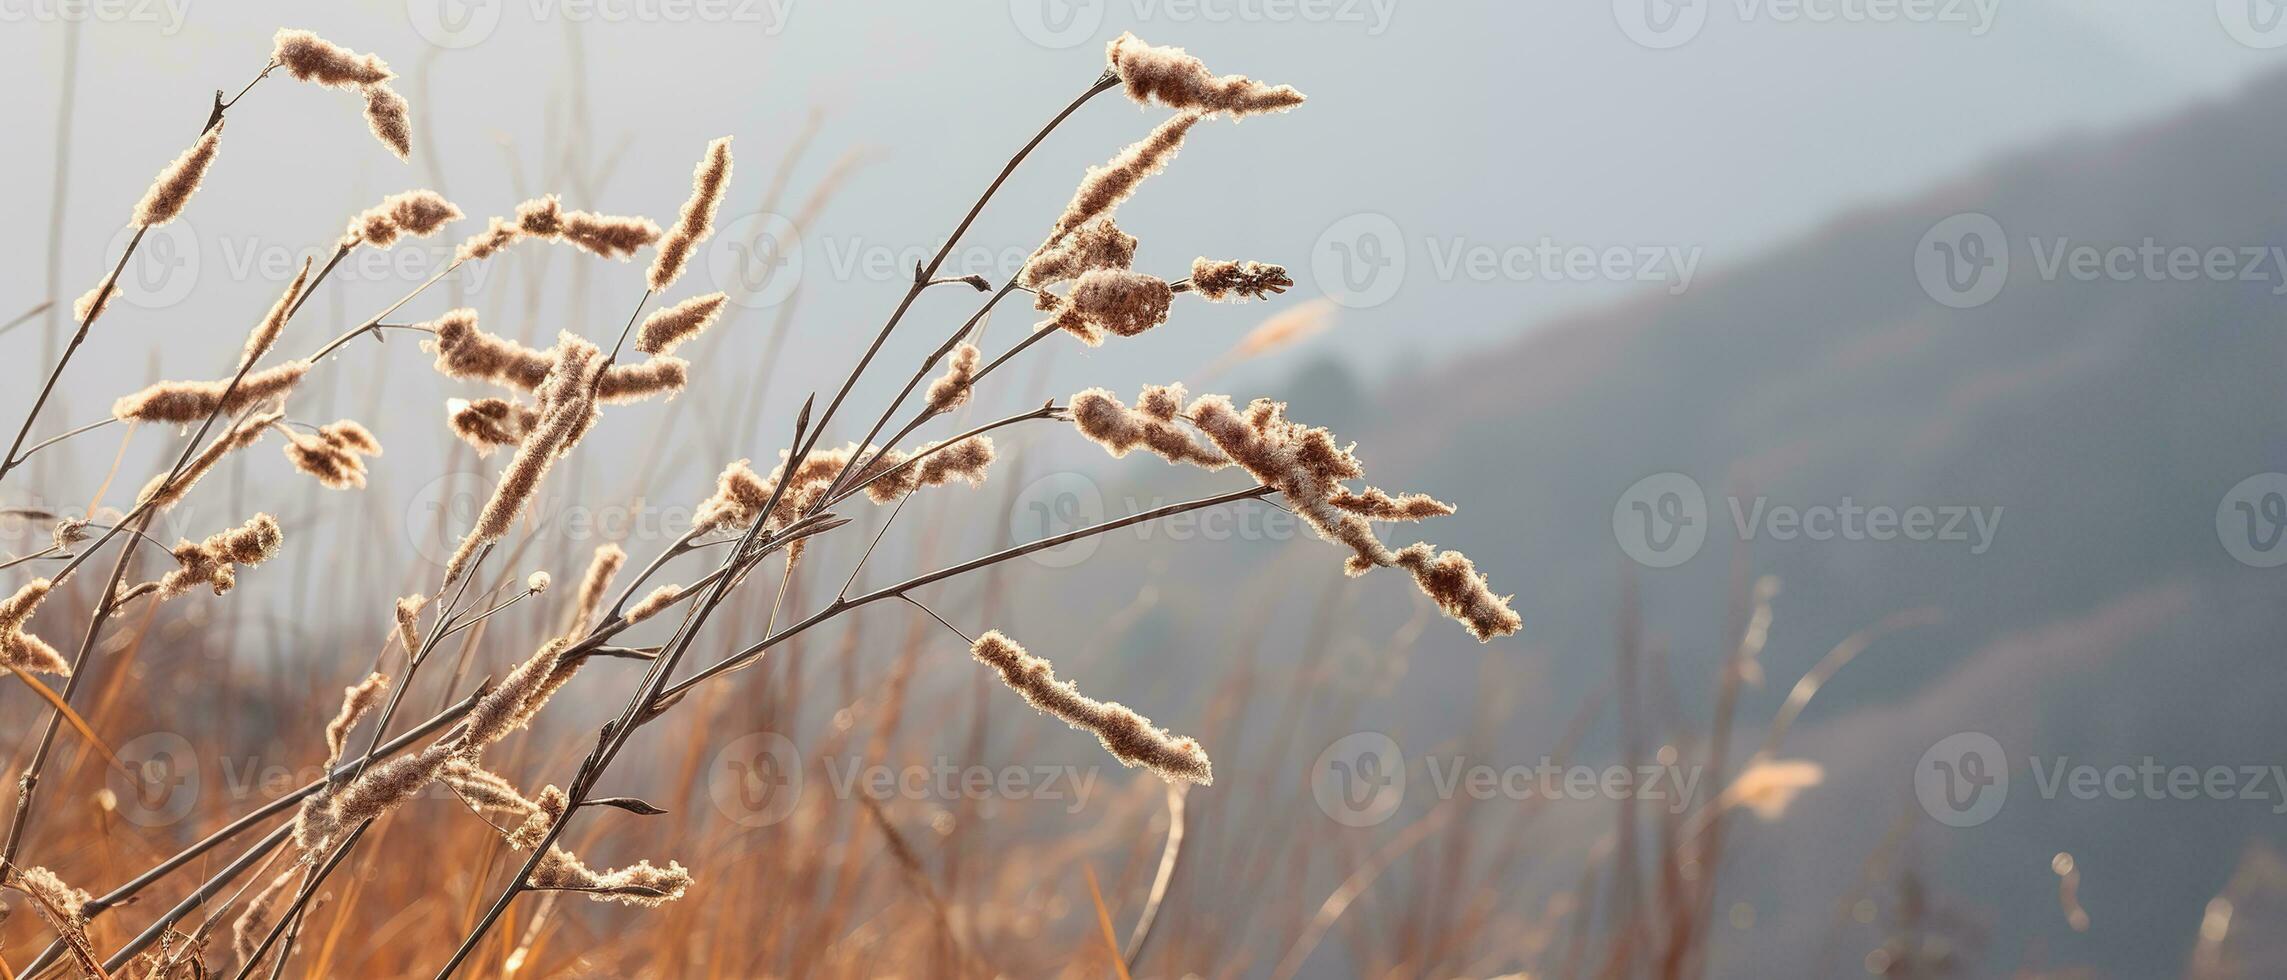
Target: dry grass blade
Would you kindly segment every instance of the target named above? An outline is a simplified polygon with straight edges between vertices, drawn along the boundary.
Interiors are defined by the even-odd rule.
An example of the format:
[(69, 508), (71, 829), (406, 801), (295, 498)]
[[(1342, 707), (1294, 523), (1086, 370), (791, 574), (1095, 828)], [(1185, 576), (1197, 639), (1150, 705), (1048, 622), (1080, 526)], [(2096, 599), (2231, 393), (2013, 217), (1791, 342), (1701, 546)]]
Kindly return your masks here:
[(100, 737), (80, 714), (71, 708), (62, 697), (31, 674), (6, 668), (0, 668), (18, 679), (57, 712), (74, 730), (114, 768), (133, 779), (134, 774)]
[(1109, 912), (1103, 900), (1097, 879), (1091, 866), (1083, 865), (1082, 869), (1105, 944), (1117, 976), (1122, 980), (1130, 980), (1130, 975), (1122, 954)]

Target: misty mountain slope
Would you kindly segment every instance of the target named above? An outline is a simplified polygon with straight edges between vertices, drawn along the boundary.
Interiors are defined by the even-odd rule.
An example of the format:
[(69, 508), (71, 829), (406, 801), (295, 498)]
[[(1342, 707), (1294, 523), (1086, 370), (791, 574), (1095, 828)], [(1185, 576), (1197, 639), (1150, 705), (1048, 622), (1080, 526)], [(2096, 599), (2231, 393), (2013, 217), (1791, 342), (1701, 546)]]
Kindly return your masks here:
[[(1912, 794), (1906, 775), (1932, 741), (1958, 730), (1991, 730), (2015, 753), (2053, 753), (2107, 764), (2149, 755), (2192, 765), (2269, 764), (2284, 744), (2276, 601), (2287, 571), (2242, 566), (2220, 544), (2215, 520), (2226, 493), (2250, 474), (2287, 470), (2287, 298), (2276, 243), (2287, 242), (2287, 190), (2274, 173), (2287, 154), (2286, 75), (2163, 122), (2018, 153), (1911, 200), (1844, 215), (1805, 240), (1700, 280), (1686, 296), (1645, 298), (1572, 319), (1388, 391), (1359, 437), (1373, 472), (1463, 503), (1463, 512), (1423, 536), (1468, 551), (1516, 601), (1528, 624), (1517, 672), (1545, 676), (1541, 707), (1568, 706), (1610, 675), (1619, 582), (1640, 579), (1650, 636), (1669, 651), (1693, 722), (1705, 716), (1733, 557), (1785, 582), (1765, 663), (1773, 682), (1743, 706), (1750, 728), (1769, 717), (1790, 683), (1844, 636), (1901, 609), (1937, 607), (1947, 620), (1889, 638), (1821, 694), (1795, 747), (1829, 764), (1830, 782), (1760, 843), (1789, 855), (1786, 867), (1744, 876), (1742, 891), (1789, 901), (1733, 949), (1750, 965), (1800, 964), (1865, 855)], [(1924, 824), (1916, 835), (1929, 874), (1990, 922), (1998, 964), (2018, 963), (2026, 938), (2040, 937), (2049, 963), (2096, 964), (2107, 976), (2165, 975), (2187, 963), (2205, 901), (2276, 819), (2258, 803), (2034, 801), (1981, 832)], [(1742, 514), (1777, 505), (1976, 508), (1998, 516), (1990, 541), (1774, 540), (1767, 526), (1746, 542), (1734, 524), (1732, 493)], [(1706, 492), (1708, 539), (1695, 557), (1675, 568), (1634, 567), (1615, 541), (1612, 513), (1631, 483), (1667, 471), (1691, 476)], [(1966, 212), (1991, 216), (2010, 250), (2007, 284), (1990, 302), (1962, 310), (1943, 304), (1917, 276), (1916, 253), (1935, 225)], [(2138, 249), (2230, 249), (2225, 278), (2156, 282), (2133, 264), (2124, 280), (2079, 281), (2059, 258), (2079, 246)], [(2087, 936), (2063, 927), (2047, 862), (2060, 849), (2082, 856), (2093, 915), (2100, 881), (2110, 909)], [(1423, 704), (1466, 703), (1467, 672), (1414, 671), (1405, 686)], [(1517, 721), (1516, 745), (1543, 745), (1565, 714), (1551, 709)], [(1431, 632), (1425, 656), (1458, 653), (1467, 639)], [(2259, 280), (2240, 280), (2245, 247), (2264, 248)], [(2133, 947), (2138, 935), (2182, 937), (2180, 946)]]

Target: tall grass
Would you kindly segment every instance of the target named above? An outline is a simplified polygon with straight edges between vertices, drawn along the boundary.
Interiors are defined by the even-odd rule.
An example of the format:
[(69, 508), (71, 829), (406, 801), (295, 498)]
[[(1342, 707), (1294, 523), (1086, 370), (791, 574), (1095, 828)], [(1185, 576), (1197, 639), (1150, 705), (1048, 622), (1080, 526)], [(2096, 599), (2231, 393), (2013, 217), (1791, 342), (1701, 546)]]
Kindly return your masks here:
[[(118, 423), (173, 431), (180, 447), (122, 509), (58, 523), (49, 548), (9, 563), (2, 664), (41, 704), (23, 718), (22, 762), (0, 849), (0, 883), (29, 896), (45, 937), (36, 951), (0, 948), (9, 975), (217, 976), (555, 972), (739, 975), (828, 972), (1037, 973), (1056, 963), (1199, 962), (1232, 937), (1154, 938), (1207, 803), (1216, 735), (1177, 737), (1124, 706), (1084, 696), (995, 627), (1023, 611), (995, 585), (998, 566), (1048, 549), (1207, 508), (1274, 500), (1344, 552), (1349, 575), (1401, 568), (1434, 606), (1486, 641), (1522, 624), (1466, 557), (1423, 544), (1391, 549), (1379, 529), (1452, 513), (1451, 504), (1359, 484), (1366, 468), (1331, 432), (1289, 419), (1281, 403), (1149, 388), (1132, 410), (1099, 389), (996, 419), (967, 418), (1008, 364), (1063, 335), (1088, 345), (1135, 342), (1195, 301), (1271, 301), (1292, 283), (1276, 264), (1203, 258), (1168, 278), (1140, 270), (1114, 215), (1200, 125), (1299, 107), (1304, 97), (1123, 35), (1100, 72), (1008, 159), (905, 288), (845, 376), (736, 451), (690, 529), (650, 556), (597, 550), (577, 589), (555, 590), (518, 525), (544, 487), (576, 493), (588, 439), (623, 405), (676, 396), (704, 380), (724, 294), (672, 295), (738, 173), (727, 136), (701, 150), (688, 197), (671, 223), (581, 210), (548, 193), (494, 212), (435, 277), (297, 359), (273, 356), (301, 340), (300, 313), (350, 254), (444, 233), (464, 211), (432, 190), (406, 191), (357, 214), (204, 379), (162, 381), (117, 398), (110, 419), (34, 439), (53, 393), (81, 389), (71, 369), (146, 232), (191, 209), (210, 168), (233, 165), (226, 116), (273, 74), (358, 95), (375, 140), (396, 157), (428, 152), (386, 61), (286, 29), (251, 83), (210, 107), (203, 126), (132, 211), (138, 233), (74, 310), (74, 327), (0, 464), (0, 493), (25, 489), (7, 478), (41, 450)], [(439, 373), (479, 396), (450, 405), (452, 432), (503, 463), (441, 574), (400, 595), (340, 590), (329, 603), (366, 603), (393, 622), (368, 665), (314, 656), (304, 676), (255, 698), (255, 680), (233, 670), (153, 673), (144, 647), (163, 608), (197, 611), (241, 585), (338, 575), (284, 555), (299, 529), (285, 498), (232, 501), (239, 524), (170, 545), (151, 535), (163, 517), (274, 433), (290, 467), (330, 490), (357, 492), (385, 453), (374, 433), (434, 420), (306, 418), (340, 351), (387, 331), (419, 334)], [(1034, 707), (1094, 736), (1116, 761), (1166, 778), (1125, 784), (1100, 828), (1044, 849), (965, 845), (936, 870), (911, 817), (876, 802), (806, 798), (768, 840), (734, 834), (689, 811), (713, 734), (732, 718), (823, 724), (824, 746), (886, 760), (907, 728), (951, 722), (952, 709), (915, 700), (914, 677), (937, 628), (976, 650), (967, 724), (979, 754), (1021, 732), (1021, 752), (1061, 752)], [(956, 488), (1007, 485), (1024, 460), (994, 436), (1065, 425), (1119, 455), (1140, 447), (1187, 467), (1245, 474), (1230, 488), (860, 588), (868, 563), (893, 530), (925, 559), (944, 546), (934, 524), (897, 519)], [(260, 806), (202, 804), (196, 837), (173, 851), (117, 823), (118, 797), (78, 791), (117, 762), (108, 743), (131, 718), (199, 728), (185, 695), (263, 705), (316, 768)], [(1117, 90), (1172, 115), (1084, 176), (1022, 273), (1006, 282), (941, 274), (948, 257), (1034, 149), (1098, 96)], [(455, 309), (418, 324), (398, 315), (465, 266), (536, 249), (564, 249), (584, 263), (650, 257), (625, 315), (564, 331), (546, 348), (486, 328), (513, 311)], [(1041, 950), (1042, 921), (1072, 917), (1069, 894), (1043, 908), (1032, 874), (1154, 821), (1111, 895), (1145, 890), (1134, 931), (1118, 942), (1100, 892), (1086, 944)], [(980, 295), (876, 413), (852, 400), (926, 291), (952, 285)], [(919, 611), (882, 686), (860, 687), (862, 611), (891, 599)], [(982, 324), (1017, 292), (1043, 316), (1031, 332), (992, 352)], [(1231, 719), (1242, 700), (1224, 683), (1206, 705), (1156, 704), (1153, 712)], [(956, 605), (929, 587), (979, 579), (993, 597)], [(668, 806), (621, 794), (631, 757)], [(599, 724), (555, 720), (615, 697), (621, 706)], [(877, 876), (853, 852), (880, 847), (897, 873)], [(826, 553), (855, 558), (846, 577), (816, 573)], [(176, 639), (228, 649), (227, 632)], [(743, 432), (750, 418), (691, 422)], [(637, 909), (575, 914), (591, 902)], [(845, 641), (819, 649), (830, 624)]]

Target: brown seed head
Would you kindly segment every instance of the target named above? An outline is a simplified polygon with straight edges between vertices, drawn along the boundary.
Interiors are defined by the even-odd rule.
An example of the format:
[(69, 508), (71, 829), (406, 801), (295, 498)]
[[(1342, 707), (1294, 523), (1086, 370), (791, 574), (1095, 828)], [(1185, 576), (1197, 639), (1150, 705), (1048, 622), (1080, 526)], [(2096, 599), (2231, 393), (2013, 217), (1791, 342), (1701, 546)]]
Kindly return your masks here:
[(1240, 75), (1217, 76), (1181, 48), (1150, 45), (1125, 32), (1107, 45), (1107, 60), (1112, 70), (1120, 76), (1131, 99), (1146, 104), (1153, 102), (1175, 109), (1230, 113), (1234, 117), (1267, 112), (1283, 112), (1306, 101), (1303, 95), (1288, 85), (1269, 86)]
[(216, 153), (224, 125), (218, 123), (160, 172), (137, 205), (132, 220), (135, 225), (146, 228), (163, 225), (178, 216), (200, 184)]
[(118, 399), (113, 406), (113, 416), (120, 421), (165, 422), (186, 425), (201, 422), (211, 414), (232, 414), (291, 391), (311, 367), (310, 362), (298, 360), (283, 363), (271, 368), (248, 373), (233, 391), (228, 380), (205, 382), (160, 382), (138, 392)]
[(657, 311), (647, 317), (638, 330), (636, 349), (645, 354), (670, 354), (680, 345), (696, 336), (714, 323), (728, 299), (724, 293), (714, 292), (695, 297)]
[(995, 629), (978, 638), (971, 647), (974, 658), (998, 671), (1004, 683), (1024, 697), (1033, 706), (1066, 722), (1071, 727), (1091, 732), (1123, 765), (1148, 767), (1164, 779), (1208, 785), (1213, 782), (1210, 758), (1194, 739), (1174, 735), (1153, 725), (1148, 719), (1117, 703), (1101, 702), (1082, 695), (1073, 683), (1057, 681), (1051, 663), (1032, 655)]
[(1204, 116), (1197, 112), (1184, 112), (1162, 123), (1145, 138), (1125, 148), (1105, 165), (1090, 168), (1040, 251), (1055, 247), (1067, 235), (1097, 219), (1107, 217), (1134, 192), (1143, 180), (1160, 171), (1172, 160), (1188, 132)]
[(272, 59), (282, 65), (296, 79), (330, 87), (359, 87), (385, 82), (395, 76), (382, 60), (371, 54), (360, 55), (327, 41), (308, 31), (282, 28), (275, 35)]
[(943, 414), (961, 406), (969, 400), (974, 377), (981, 363), (981, 350), (972, 344), (963, 342), (955, 348), (948, 358), (945, 373), (933, 381), (926, 393), (928, 410), (933, 414)]
[(1271, 295), (1282, 293), (1294, 284), (1283, 267), (1251, 261), (1211, 260), (1200, 256), (1193, 262), (1190, 278), (1190, 289), (1209, 301), (1239, 301), (1249, 299), (1264, 299)]
[(464, 217), (460, 209), (433, 191), (416, 189), (387, 197), (375, 206), (352, 218), (341, 243), (344, 247), (362, 244), (379, 248), (389, 247), (402, 235), (425, 237), (435, 233), (446, 223)]
[(51, 579), (39, 578), (27, 582), (0, 605), (0, 666), (28, 673), (42, 673), (66, 677), (71, 675), (70, 665), (54, 647), (24, 630), (31, 617), (52, 588)]
[(411, 146), (411, 130), (408, 105), (404, 98), (385, 83), (376, 83), (365, 86), (365, 116), (373, 135), (402, 160), (409, 158)]
[(656, 293), (663, 292), (679, 277), (693, 249), (708, 238), (731, 172), (730, 136), (711, 141), (694, 173), (692, 194), (683, 207), (676, 223), (661, 240), (647, 278), (651, 290)]

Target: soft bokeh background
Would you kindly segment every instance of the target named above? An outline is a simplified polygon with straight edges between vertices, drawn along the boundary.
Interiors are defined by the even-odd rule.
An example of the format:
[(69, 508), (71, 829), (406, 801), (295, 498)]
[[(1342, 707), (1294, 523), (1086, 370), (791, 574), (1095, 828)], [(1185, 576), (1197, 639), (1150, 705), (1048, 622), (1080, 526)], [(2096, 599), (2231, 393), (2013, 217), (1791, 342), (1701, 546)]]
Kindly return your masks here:
[[(1757, 579), (1777, 578), (1760, 684), (1740, 691), (1729, 759), (1751, 752), (1796, 680), (1855, 632), (1907, 615), (1823, 687), (1777, 751), (1825, 774), (1776, 821), (1728, 820), (1717, 878), (1705, 975), (2267, 976), (2286, 970), (2280, 810), (2287, 808), (2279, 559), (2287, 465), (2281, 314), (2287, 306), (2285, 27), (2273, 1), (1780, 3), (1053, 0), (886, 4), (425, 1), (301, 5), (152, 0), (73, 23), (35, 4), (0, 27), (2, 316), (79, 294), (110, 268), (135, 196), (204, 121), (210, 89), (243, 86), (286, 25), (389, 59), (418, 122), (409, 165), (373, 144), (349, 95), (271, 79), (232, 112), (219, 163), (187, 215), (146, 247), (34, 435), (97, 419), (114, 396), (158, 377), (209, 377), (298, 266), (380, 195), (426, 185), (473, 216), (451, 234), (344, 267), (296, 321), (286, 346), (315, 346), (425, 281), (484, 217), (553, 191), (569, 206), (670, 218), (705, 140), (733, 134), (739, 167), (718, 238), (687, 288), (735, 290), (741, 248), (777, 255), (732, 317), (695, 350), (703, 382), (676, 401), (613, 412), (544, 496), (520, 561), (570, 579), (602, 540), (654, 553), (730, 458), (774, 456), (801, 398), (836, 385), (907, 281), (1013, 149), (1097, 74), (1103, 43), (1124, 29), (1312, 96), (1296, 113), (1206, 126), (1121, 214), (1146, 270), (1179, 275), (1195, 254), (1286, 263), (1299, 285), (1271, 306), (1182, 303), (1168, 327), (1090, 351), (1055, 337), (982, 396), (972, 422), (1085, 388), (1163, 383), (1292, 399), (1294, 415), (1356, 440), (1376, 483), (1457, 502), (1423, 537), (1470, 553), (1526, 617), (1523, 635), (1482, 647), (1421, 610), (1394, 572), (1344, 580), (1336, 553), (1260, 506), (1231, 523), (1116, 536), (932, 596), (962, 629), (1008, 628), (1066, 672), (1181, 731), (1217, 732), (1218, 785), (1190, 795), (1206, 852), (1178, 877), (1157, 975), (1268, 975), (1326, 895), (1361, 869), (1386, 869), (1300, 966), (1321, 975), (1658, 974), (1658, 942), (1626, 925), (1663, 901), (1661, 800), (1470, 801), (1461, 819), (1441, 809), (1435, 774), (1454, 763), (1530, 768), (1561, 748), (1588, 765), (1705, 752)], [(444, 430), (442, 400), (468, 394), (401, 337), (352, 345), (296, 396), (296, 417), (363, 419), (389, 447), (363, 494), (319, 494), (269, 451), (251, 453), (166, 527), (194, 538), (263, 508), (289, 527), (289, 571), (247, 573), (224, 613), (184, 603), (151, 629), (165, 651), (259, 683), (224, 692), (154, 669), (153, 685), (239, 708), (339, 688), (367, 665), (393, 596), (426, 586), (491, 473)], [(1159, 853), (1154, 791), (1050, 723), (1002, 706), (988, 739), (967, 713), (975, 676), (956, 642), (907, 610), (880, 608), (868, 632), (820, 641), (763, 706), (659, 738), (661, 755), (786, 730), (816, 778), (886, 677), (903, 702), (953, 705), (898, 734), (906, 757), (1084, 765), (1109, 787), (1096, 802), (1000, 798), (997, 830), (943, 799), (901, 801), (932, 868), (1056, 839), (1120, 876), (1106, 901), (1131, 918)], [(871, 582), (1232, 484), (1137, 458), (1118, 463), (1051, 426), (1002, 440), (1015, 462), (984, 489), (916, 505), (865, 572)], [(412, 323), (464, 304), (509, 336), (612, 335), (639, 289), (637, 270), (533, 246), (444, 282), (392, 319)], [(1081, 174), (1160, 117), (1106, 96), (1054, 133), (993, 202), (947, 268), (1000, 281), (1019, 265)], [(103, 431), (49, 451), (0, 492), (7, 506), (115, 504), (175, 447), (165, 433)], [(1975, 510), (1997, 524), (1918, 542), (1740, 533), (1757, 504)], [(2262, 770), (2250, 791), (2084, 799), (2039, 785), (2060, 765), (2139, 765)], [(1312, 792), (1365, 731), (1402, 745), (1408, 790), (1387, 818), (1351, 828)], [(833, 435), (849, 439), (975, 300), (949, 287), (928, 293)], [(116, 741), (150, 730), (302, 766), (308, 738), (239, 714), (175, 721), (163, 702)], [(2001, 809), (1961, 828), (1929, 796), (1972, 732), (1991, 736), (2011, 780)], [(19, 418), (68, 326), (53, 312), (0, 333), (0, 417)], [(1070, 854), (988, 894), (1039, 909), (1077, 947), (1093, 923)], [(2221, 273), (2129, 262), (2078, 277), (2060, 247), (2228, 249)], [(1260, 357), (1226, 355), (1265, 316), (1309, 304), (1331, 327)], [(1947, 246), (2008, 250), (1984, 290), (1945, 277)], [(532, 772), (560, 782), (593, 729), (568, 722)], [(1646, 541), (1637, 502), (1705, 534), (1679, 553)], [(940, 883), (986, 949), (997, 921), (956, 881)], [(807, 598), (837, 586), (856, 548), (826, 549)], [(751, 902), (786, 901), (762, 871), (733, 865)], [(1031, 326), (1011, 302), (986, 335), (1005, 345)], [(161, 852), (193, 828), (118, 826)], [(626, 680), (574, 693), (600, 718)], [(709, 864), (669, 835), (638, 852)], [(735, 847), (767, 849), (773, 829), (732, 826)], [(870, 837), (826, 861), (882, 861)], [(36, 703), (0, 690), (11, 722)], [(46, 847), (93, 846), (50, 826)], [(16, 552), (44, 530), (8, 528)]]

